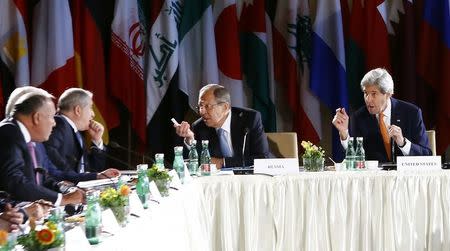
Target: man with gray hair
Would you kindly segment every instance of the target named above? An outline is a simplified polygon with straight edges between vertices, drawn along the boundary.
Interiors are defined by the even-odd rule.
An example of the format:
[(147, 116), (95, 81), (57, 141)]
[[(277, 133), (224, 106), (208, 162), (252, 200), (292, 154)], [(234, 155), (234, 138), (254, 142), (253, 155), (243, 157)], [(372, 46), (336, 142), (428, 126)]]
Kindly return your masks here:
[(187, 144), (190, 144), (192, 140), (197, 139), (197, 143), (198, 150), (201, 150), (201, 140), (209, 140), (209, 148), (212, 158), (212, 163), (217, 165), (218, 169), (224, 166), (229, 167), (239, 167), (243, 165), (253, 165), (254, 158), (266, 158), (270, 156), (267, 139), (262, 123), (260, 113), (252, 109), (231, 107), (231, 100), (229, 91), (223, 86), (216, 84), (208, 84), (200, 90), (197, 110), (201, 117), (192, 124), (192, 131), (188, 122), (183, 121), (180, 125), (174, 125), (176, 132), (179, 136), (184, 137)]
[(42, 186), (43, 179), (38, 171), (39, 159), (35, 151), (35, 142), (42, 142), (47, 140), (55, 124), (54, 118), (55, 108), (53, 101), (53, 96), (41, 89), (38, 89), (27, 93), (17, 98), (11, 111), (8, 118), (0, 122), (0, 157), (0, 189), (9, 193), (14, 200), (25, 201), (32, 201), (40, 199), (50, 201), (56, 205), (72, 203), (79, 203), (83, 201), (84, 193), (79, 190), (63, 195)]
[(395, 161), (395, 156), (410, 156), (431, 155), (428, 140), (425, 129), (420, 108), (410, 103), (393, 98), (394, 90), (394, 84), (391, 76), (385, 69), (377, 68), (366, 73), (361, 82), (361, 88), (364, 94), (365, 106), (357, 110), (350, 120), (344, 108), (338, 108), (332, 122), (339, 132), (342, 144), (345, 149), (347, 148), (349, 135), (356, 137), (364, 137), (364, 147), (367, 160), (377, 160), (381, 162), (390, 162)]
[[(103, 144), (102, 137), (105, 128), (98, 122), (93, 120), (94, 115), (93, 106), (92, 93), (86, 90), (79, 88), (70, 88), (63, 92), (58, 101), (58, 115), (55, 117), (56, 125), (48, 141), (44, 143), (50, 160), (59, 168), (64, 168), (68, 172), (84, 173), (89, 170), (93, 173), (86, 173), (86, 177), (83, 177), (82, 180), (90, 180), (100, 178), (99, 176), (103, 176), (107, 178), (112, 178), (120, 175), (119, 171), (111, 168), (104, 171), (106, 165), (105, 155), (99, 153), (99, 151), (103, 151), (105, 147)], [(93, 144), (92, 149), (88, 149), (87, 145), (81, 132), (87, 132), (91, 139)], [(72, 180), (76, 183), (81, 180)], [(100, 173), (94, 173), (99, 171), (103, 171)]]

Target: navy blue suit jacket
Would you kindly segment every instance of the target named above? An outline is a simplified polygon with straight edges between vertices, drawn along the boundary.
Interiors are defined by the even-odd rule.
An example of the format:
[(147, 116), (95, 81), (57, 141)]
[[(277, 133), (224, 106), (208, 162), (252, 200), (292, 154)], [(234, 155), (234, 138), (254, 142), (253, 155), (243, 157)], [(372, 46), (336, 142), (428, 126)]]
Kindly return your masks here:
[[(57, 115), (55, 118), (56, 125), (53, 130), (48, 141), (44, 142), (45, 147), (49, 158), (54, 165), (62, 171), (68, 173), (79, 173), (80, 163), (83, 153), (85, 157), (85, 171), (101, 171), (105, 169), (105, 157), (93, 151), (86, 151), (86, 144), (84, 141), (84, 149), (80, 144), (77, 138), (76, 134), (71, 126), (64, 117)], [(70, 181), (79, 182), (78, 178), (82, 180), (89, 180), (96, 179), (96, 173), (87, 173)], [(55, 172), (54, 174), (58, 176)]]
[[(247, 128), (248, 130), (244, 155), (245, 157), (245, 166), (252, 165), (255, 158), (265, 158), (270, 157), (270, 155), (267, 138), (264, 132), (260, 113), (252, 109), (232, 107), (231, 112), (231, 125), (230, 125), (232, 145), (233, 145), (233, 156), (225, 158), (226, 167), (233, 167), (242, 166), (243, 159), (242, 152), (244, 137)], [(191, 124), (197, 141), (197, 148), (200, 155), (201, 151), (201, 140), (209, 140), (209, 149), (211, 157), (222, 158), (223, 156), (220, 147), (218, 136), (215, 128), (208, 127), (201, 118)]]
[[(403, 136), (411, 142), (410, 156), (414, 156), (431, 155), (431, 152), (420, 108), (410, 103), (391, 98), (391, 125), (398, 125), (402, 130)], [(350, 127), (349, 131), (351, 136), (356, 137), (364, 137), (364, 143), (365, 155), (367, 160), (377, 160), (381, 162), (388, 162), (387, 156), (376, 116), (370, 114), (365, 106), (362, 107), (354, 113), (350, 120)], [(404, 156), (398, 146), (394, 146), (394, 156)]]
[[(52, 202), (56, 202), (58, 195), (58, 193), (36, 183), (34, 166), (24, 138), (17, 123), (14, 119), (5, 119), (0, 124), (0, 190), (4, 190), (10, 194), (14, 200), (23, 201), (32, 201), (40, 199), (44, 199)], [(38, 152), (36, 154), (38, 164), (40, 166)]]

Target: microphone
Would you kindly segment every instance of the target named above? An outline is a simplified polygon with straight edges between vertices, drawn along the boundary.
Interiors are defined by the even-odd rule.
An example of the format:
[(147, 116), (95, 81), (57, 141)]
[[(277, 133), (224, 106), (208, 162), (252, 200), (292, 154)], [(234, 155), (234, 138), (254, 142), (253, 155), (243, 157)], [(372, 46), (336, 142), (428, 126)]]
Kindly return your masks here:
[(97, 148), (96, 146), (91, 146), (90, 149), (106, 157), (107, 158), (117, 162), (125, 166), (129, 169), (135, 169), (131, 166), (126, 162), (107, 153), (105, 150)]
[(135, 156), (142, 157), (142, 161), (144, 164), (146, 158), (148, 160), (152, 163), (151, 164), (155, 163), (155, 160), (151, 157), (148, 156), (144, 154), (142, 154), (138, 152), (127, 148), (121, 145), (114, 141), (110, 141), (108, 145), (109, 146), (113, 148), (120, 149), (126, 151), (126, 152), (134, 154)]
[(244, 130), (245, 131), (243, 139), (242, 156), (242, 168), (246, 167), (245, 166), (245, 150), (246, 146), (247, 136), (249, 132), (249, 128), (246, 127)]

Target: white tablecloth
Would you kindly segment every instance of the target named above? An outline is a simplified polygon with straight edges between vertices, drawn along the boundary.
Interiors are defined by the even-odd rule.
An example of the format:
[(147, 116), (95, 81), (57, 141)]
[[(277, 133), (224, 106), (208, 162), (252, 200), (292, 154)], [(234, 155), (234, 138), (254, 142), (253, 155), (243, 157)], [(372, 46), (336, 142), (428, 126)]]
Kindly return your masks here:
[(302, 173), (298, 175), (274, 177), (260, 175), (248, 176), (222, 176), (202, 177), (184, 186), (182, 190), (176, 191), (159, 205), (153, 205), (147, 216), (135, 219), (118, 235), (108, 238), (94, 250), (130, 250), (131, 244), (135, 250), (302, 250), (450, 250), (450, 172), (412, 173), (362, 171), (360, 172), (336, 172)]

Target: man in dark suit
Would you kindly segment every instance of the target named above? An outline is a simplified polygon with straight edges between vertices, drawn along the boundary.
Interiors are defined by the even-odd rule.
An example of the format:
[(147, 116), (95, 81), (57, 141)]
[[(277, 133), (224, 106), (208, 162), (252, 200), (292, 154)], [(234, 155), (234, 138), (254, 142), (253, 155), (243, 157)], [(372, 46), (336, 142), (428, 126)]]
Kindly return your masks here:
[(40, 185), (44, 180), (36, 171), (39, 165), (34, 142), (41, 142), (47, 140), (55, 123), (53, 118), (55, 111), (54, 104), (52, 100), (52, 96), (40, 88), (39, 91), (33, 91), (21, 96), (15, 104), (13, 110), (8, 118), (0, 122), (0, 140), (2, 143), (0, 146), (0, 190), (4, 190), (10, 194), (14, 200), (25, 201), (32, 201), (40, 199), (44, 199), (58, 205), (72, 203), (79, 203), (83, 201), (84, 193), (79, 190), (63, 195)]
[[(229, 92), (225, 87), (215, 84), (210, 84), (203, 87), (199, 93), (198, 111), (201, 117), (192, 124), (192, 131), (189, 123), (184, 121), (179, 125), (174, 125), (177, 135), (185, 138), (185, 142), (189, 145), (192, 140), (196, 139), (198, 143), (198, 149), (201, 149), (201, 140), (209, 140), (209, 148), (213, 163), (219, 168), (223, 166), (230, 167), (242, 166), (244, 160), (246, 165), (252, 165), (255, 158), (266, 158), (270, 156), (267, 139), (261, 120), (261, 116), (259, 112), (251, 109), (231, 107), (231, 100)], [(245, 139), (245, 149), (243, 149)]]
[[(338, 129), (343, 147), (347, 148), (349, 135), (356, 137), (364, 137), (364, 147), (367, 160), (378, 160), (381, 162), (390, 162), (395, 161), (395, 156), (410, 156), (431, 155), (427, 136), (422, 118), (421, 110), (413, 104), (392, 98), (394, 87), (392, 78), (385, 69), (378, 68), (368, 72), (363, 78), (361, 82), (361, 88), (364, 94), (365, 106), (356, 111), (350, 119), (343, 108), (338, 108), (332, 123)], [(349, 119), (350, 121), (350, 131), (349, 128)]]
[[(100, 152), (105, 150), (102, 139), (104, 128), (101, 124), (93, 120), (94, 115), (93, 106), (92, 93), (80, 88), (69, 88), (60, 97), (58, 101), (58, 109), (59, 115), (55, 116), (56, 125), (48, 141), (44, 142), (45, 147), (49, 158), (54, 165), (66, 173), (71, 173), (84, 174), (81, 176), (75, 176), (71, 181), (89, 180), (103, 177), (106, 178), (112, 178), (120, 175), (119, 171), (111, 168), (104, 171), (106, 162), (105, 155)], [(82, 134), (85, 130), (88, 133), (92, 140), (93, 145), (90, 152)], [(85, 173), (90, 170), (92, 173)], [(100, 174), (95, 172), (103, 171)], [(59, 175), (54, 172), (53, 175)]]

